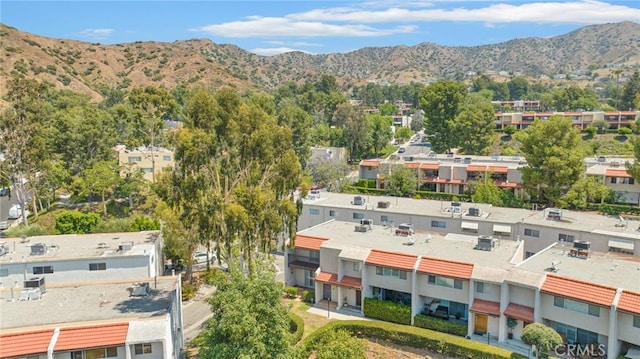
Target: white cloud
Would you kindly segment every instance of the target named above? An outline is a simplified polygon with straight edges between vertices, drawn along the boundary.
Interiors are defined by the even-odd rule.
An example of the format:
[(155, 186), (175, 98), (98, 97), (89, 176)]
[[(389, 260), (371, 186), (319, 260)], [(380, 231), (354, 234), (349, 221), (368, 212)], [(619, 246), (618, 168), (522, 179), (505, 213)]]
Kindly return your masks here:
[(264, 43), (272, 45), (292, 46), (299, 47), (320, 47), (324, 46), (323, 44), (310, 42), (296, 41), (291, 42), (285, 41), (271, 40), (269, 41), (264, 41)]
[(569, 2), (542, 2), (522, 3), (514, 5), (510, 3), (494, 3), (488, 6), (480, 8), (470, 8), (458, 7), (450, 9), (425, 9), (413, 10), (406, 6), (401, 6), (397, 3), (392, 7), (381, 10), (363, 10), (362, 8), (344, 7), (317, 9), (299, 13), (287, 14), (286, 18), (296, 21), (303, 21), (307, 20), (358, 23), (433, 22), (438, 21), (483, 22), (488, 24), (521, 22), (555, 24), (590, 24), (625, 21), (638, 21), (640, 17), (640, 9), (597, 1), (586, 0)]
[(310, 52), (304, 50), (286, 47), (278, 47), (276, 48), (256, 48), (249, 50), (249, 51), (259, 55), (267, 56), (271, 56), (285, 53), (290, 52), (302, 52), (306, 53), (311, 54)]
[(114, 29), (104, 28), (100, 28), (92, 29), (94, 28), (90, 28), (81, 31), (77, 33), (78, 36), (95, 40), (102, 40), (107, 38), (115, 31)]
[(355, 24), (351, 25), (341, 25), (311, 21), (298, 21), (288, 18), (265, 17), (251, 16), (247, 20), (230, 22), (205, 26), (193, 30), (207, 33), (218, 36), (234, 38), (263, 37), (261, 38), (274, 37), (363, 37), (382, 36), (400, 33), (408, 33), (416, 30), (416, 26), (398, 26), (387, 29)]

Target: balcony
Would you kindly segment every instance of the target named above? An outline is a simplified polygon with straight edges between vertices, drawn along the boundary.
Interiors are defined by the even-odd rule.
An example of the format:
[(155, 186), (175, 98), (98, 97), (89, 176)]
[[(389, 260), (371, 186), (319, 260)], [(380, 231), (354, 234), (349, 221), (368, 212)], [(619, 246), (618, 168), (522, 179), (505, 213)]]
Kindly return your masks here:
[(311, 270), (316, 270), (319, 266), (319, 257), (313, 257), (297, 255), (293, 254), (288, 254), (288, 263), (289, 267), (293, 267)]

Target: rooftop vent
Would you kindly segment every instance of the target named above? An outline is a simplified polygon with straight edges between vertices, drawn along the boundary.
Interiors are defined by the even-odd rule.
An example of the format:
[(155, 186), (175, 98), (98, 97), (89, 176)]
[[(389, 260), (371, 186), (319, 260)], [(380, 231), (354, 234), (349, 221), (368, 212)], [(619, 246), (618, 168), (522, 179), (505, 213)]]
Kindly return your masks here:
[(492, 237), (494, 236), (486, 235), (479, 235), (477, 239), (477, 244), (474, 249), (489, 251), (493, 250), (494, 249), (496, 240)]
[(97, 248), (100, 249), (106, 249), (108, 247), (106, 242), (99, 242)]
[(479, 217), (481, 214), (481, 212), (479, 208), (475, 207), (471, 207), (470, 209), (469, 207), (468, 214), (470, 216)]
[(47, 246), (43, 243), (37, 243), (30, 246), (31, 250), (31, 255), (44, 255), (47, 251)]
[(388, 201), (379, 201), (377, 205), (378, 208), (389, 208), (390, 206), (390, 202)]
[(7, 253), (8, 251), (5, 246), (5, 242), (0, 242), (0, 256), (1, 256)]
[(29, 241), (29, 240), (26, 235), (22, 235), (21, 238), (20, 244), (21, 243), (28, 243)]
[(44, 277), (33, 277), (27, 280), (24, 280), (23, 285), (24, 289), (35, 289), (40, 290), (38, 291), (42, 293), (46, 292), (45, 279)]
[(137, 282), (139, 283), (134, 283), (130, 289), (131, 296), (146, 296), (149, 292), (149, 283), (147, 282)]
[(120, 243), (118, 247), (118, 251), (122, 251), (120, 252), (131, 250), (133, 247), (133, 242), (131, 241), (127, 242), (124, 242)]
[(413, 224), (403, 223), (398, 226), (398, 227), (395, 231), (396, 236), (397, 235), (401, 235), (406, 236), (413, 235), (414, 233)]
[(365, 232), (371, 231), (372, 229), (373, 220), (371, 219), (361, 219), (359, 227), (357, 224), (355, 227), (355, 231), (364, 233)]
[(571, 249), (570, 250), (568, 255), (572, 257), (584, 258), (588, 258), (590, 253), (590, 247), (591, 243), (588, 241), (580, 240), (582, 241), (575, 241), (573, 244), (573, 248)]
[(549, 209), (547, 215), (547, 219), (550, 220), (560, 221), (562, 218), (562, 210), (556, 209)]
[(352, 203), (354, 205), (364, 205), (366, 203), (366, 199), (362, 196), (354, 196)]

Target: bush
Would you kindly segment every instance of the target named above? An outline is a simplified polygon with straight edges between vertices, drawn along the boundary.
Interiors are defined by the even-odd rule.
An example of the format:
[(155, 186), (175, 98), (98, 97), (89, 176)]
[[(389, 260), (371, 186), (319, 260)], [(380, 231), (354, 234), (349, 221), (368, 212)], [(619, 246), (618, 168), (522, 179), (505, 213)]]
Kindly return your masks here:
[(183, 301), (187, 301), (195, 297), (196, 292), (196, 288), (193, 284), (185, 283), (183, 280), (182, 285), (182, 299)]
[(160, 230), (160, 224), (157, 219), (152, 219), (148, 217), (144, 216), (139, 216), (134, 218), (131, 222), (129, 230), (132, 232), (135, 232), (151, 230)]
[(336, 321), (326, 325), (310, 335), (296, 347), (295, 358), (308, 358), (317, 347), (323, 343), (323, 337), (327, 333), (342, 329), (354, 334), (386, 341), (399, 345), (426, 349), (452, 357), (458, 358), (491, 359), (513, 359), (525, 357), (507, 350), (447, 334), (420, 328), (404, 326), (390, 323), (367, 321)]
[(618, 134), (619, 134), (624, 136), (632, 134), (632, 129), (628, 127), (621, 127), (617, 129)]
[(588, 126), (584, 131), (588, 136), (588, 138), (592, 138), (595, 137), (595, 136), (598, 131), (598, 129), (592, 126)]
[(466, 324), (458, 323), (424, 315), (419, 314), (414, 317), (414, 325), (417, 327), (436, 331), (464, 337), (467, 335), (467, 329), (468, 329)]
[(293, 312), (289, 312), (290, 324), (291, 341), (292, 345), (296, 344), (301, 340), (304, 333), (304, 320), (299, 316)]
[(58, 233), (63, 234), (83, 234), (90, 233), (98, 223), (101, 217), (96, 213), (91, 212), (89, 213), (82, 213), (78, 211), (64, 211), (57, 216), (55, 220), (55, 228)]
[(504, 133), (510, 136), (514, 134), (515, 134), (516, 130), (517, 129), (513, 126), (508, 126), (503, 129)]
[(371, 318), (378, 319), (390, 322), (409, 325), (411, 321), (411, 307), (406, 305), (398, 304), (393, 302), (380, 300), (373, 298), (364, 298), (364, 316)]
[(295, 287), (286, 287), (284, 291), (286, 296), (291, 299), (296, 298), (297, 296), (297, 288)]
[(112, 219), (114, 220), (101, 221), (93, 228), (92, 233), (117, 233), (128, 232), (130, 227), (130, 220), (126, 219)]
[(46, 228), (38, 224), (32, 224), (25, 227), (22, 226), (18, 227), (14, 227), (10, 229), (5, 232), (8, 237), (15, 237), (28, 236), (26, 237), (54, 234), (46, 230)]
[(304, 290), (302, 294), (302, 301), (306, 302), (307, 303), (314, 303), (315, 301), (315, 293), (312, 291), (308, 291)]

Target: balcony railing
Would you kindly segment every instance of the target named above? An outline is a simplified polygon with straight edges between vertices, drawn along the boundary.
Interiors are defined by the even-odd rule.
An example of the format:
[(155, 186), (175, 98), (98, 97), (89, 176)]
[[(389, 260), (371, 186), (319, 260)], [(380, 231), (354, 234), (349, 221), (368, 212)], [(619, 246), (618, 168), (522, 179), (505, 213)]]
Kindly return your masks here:
[(301, 267), (313, 269), (317, 269), (319, 266), (319, 257), (300, 256), (302, 255), (288, 254), (288, 260), (289, 266)]

